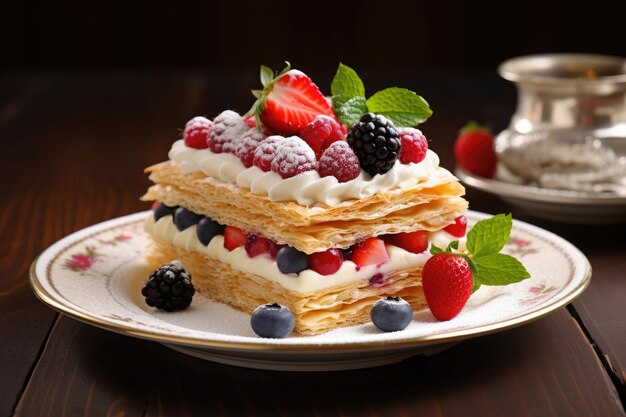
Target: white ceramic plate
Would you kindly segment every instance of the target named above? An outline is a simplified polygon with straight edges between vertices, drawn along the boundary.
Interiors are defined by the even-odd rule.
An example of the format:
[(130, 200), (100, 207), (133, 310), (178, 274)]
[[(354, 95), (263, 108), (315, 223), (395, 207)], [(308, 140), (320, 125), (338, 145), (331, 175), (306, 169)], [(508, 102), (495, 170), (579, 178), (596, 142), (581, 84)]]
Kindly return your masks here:
[[(162, 343), (183, 353), (222, 363), (255, 368), (281, 370), (333, 370), (362, 368), (397, 362), (414, 355), (435, 353), (464, 339), (513, 327), (541, 317), (570, 302), (586, 289), (591, 277), (591, 268), (585, 256), (567, 241), (549, 232), (515, 220), (510, 241), (504, 249), (522, 261), (532, 275), (531, 279), (504, 287), (482, 287), (472, 296), (460, 315), (447, 322), (437, 322), (428, 310), (416, 311), (413, 322), (404, 331), (389, 333), (380, 332), (372, 323), (336, 330), (317, 336), (294, 336), (283, 339), (263, 339), (256, 336), (250, 328), (248, 315), (199, 295), (195, 296), (190, 308), (181, 312), (167, 313), (153, 309), (144, 304), (140, 291), (150, 272), (143, 261), (151, 240), (143, 230), (143, 221), (151, 212), (142, 212), (101, 223), (76, 232), (57, 242), (40, 255), (31, 268), (31, 286), (36, 295), (46, 304), (66, 315), (105, 329)], [(488, 215), (469, 211), (467, 216), (470, 224)]]
[(457, 167), (454, 173), (462, 182), (471, 187), (489, 193), (494, 194), (511, 204), (538, 218), (561, 222), (584, 224), (609, 224), (626, 222), (626, 197), (622, 197), (611, 194), (593, 193), (551, 189), (517, 183), (509, 181), (505, 177), (487, 178), (470, 173)]

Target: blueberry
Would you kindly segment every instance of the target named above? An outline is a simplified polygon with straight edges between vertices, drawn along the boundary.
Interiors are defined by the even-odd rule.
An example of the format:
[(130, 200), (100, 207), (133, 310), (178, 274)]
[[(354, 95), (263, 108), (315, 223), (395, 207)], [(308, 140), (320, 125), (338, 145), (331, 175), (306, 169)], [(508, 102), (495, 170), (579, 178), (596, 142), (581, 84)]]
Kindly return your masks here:
[(276, 258), (277, 265), (280, 271), (285, 274), (293, 273), (298, 274), (302, 271), (309, 268), (309, 262), (308, 255), (290, 246), (283, 246), (278, 252)]
[(177, 208), (176, 206), (172, 207), (168, 206), (163, 203), (160, 203), (154, 208), (153, 213), (155, 222), (157, 221), (161, 218), (167, 215), (172, 215), (176, 209)]
[(223, 235), (226, 227), (208, 218), (204, 217), (200, 219), (197, 225), (196, 233), (199, 240), (204, 246), (208, 245), (213, 237), (217, 235)]
[(179, 231), (182, 231), (192, 226), (198, 222), (202, 217), (202, 215), (197, 214), (187, 209), (182, 207), (178, 207), (174, 212), (174, 223)]
[(287, 307), (274, 303), (262, 305), (256, 308), (251, 317), (250, 323), (254, 332), (261, 337), (268, 338), (285, 338), (292, 332), (295, 324), (295, 319), (292, 312)]
[(413, 316), (413, 312), (409, 303), (400, 297), (387, 296), (389, 297), (381, 299), (374, 304), (371, 310), (371, 319), (374, 325), (380, 329), (387, 332), (403, 330), (412, 320)]

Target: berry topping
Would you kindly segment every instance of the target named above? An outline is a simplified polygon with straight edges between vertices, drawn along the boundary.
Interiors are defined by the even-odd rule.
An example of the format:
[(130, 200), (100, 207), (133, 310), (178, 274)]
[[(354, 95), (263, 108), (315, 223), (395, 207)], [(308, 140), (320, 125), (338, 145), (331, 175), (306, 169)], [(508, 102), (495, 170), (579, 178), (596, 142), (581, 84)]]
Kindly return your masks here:
[(331, 275), (338, 271), (344, 260), (343, 252), (339, 249), (334, 248), (324, 251), (311, 254), (309, 261), (311, 269), (322, 275)]
[(213, 120), (214, 125), (210, 132), (208, 143), (210, 149), (215, 153), (220, 153), (224, 152), (231, 153), (235, 153), (235, 148), (243, 134), (249, 130), (249, 126), (239, 114), (230, 110), (225, 110)]
[(293, 314), (287, 307), (274, 303), (259, 306), (254, 311), (251, 316), (250, 322), (252, 330), (259, 336), (265, 338), (284, 338), (290, 335), (295, 325), (295, 319)]
[(309, 77), (300, 71), (290, 69), (290, 64), (283, 71), (274, 78), (271, 69), (261, 66), (261, 80), (264, 86), (264, 90), (257, 93), (258, 99), (254, 107), (262, 123), (273, 132), (288, 135), (299, 134), (302, 129), (318, 115), (325, 115), (335, 118), (334, 113), (328, 101)]
[(174, 212), (173, 220), (176, 227), (180, 232), (198, 223), (203, 216), (199, 214), (193, 212), (187, 209), (182, 207), (178, 207)]
[(325, 115), (320, 115), (306, 125), (300, 134), (300, 136), (313, 150), (317, 158), (319, 159), (325, 149), (329, 147), (332, 143), (343, 139), (344, 133), (342, 129), (342, 125), (333, 118)]
[(494, 149), (493, 136), (489, 130), (474, 122), (470, 122), (463, 128), (454, 145), (454, 153), (457, 164), (466, 171), (488, 178), (492, 178), (496, 172), (497, 156)]
[(179, 261), (174, 261), (164, 265), (152, 273), (149, 279), (141, 291), (147, 305), (158, 309), (162, 309), (168, 312), (186, 309), (190, 304), (195, 293), (195, 289), (191, 281), (191, 276), (185, 269)]
[(292, 136), (282, 141), (278, 147), (275, 156), (272, 161), (271, 166), (271, 170), (277, 173), (283, 178), (289, 178), (304, 172), (314, 170), (318, 167), (314, 152), (302, 139), (296, 136)]
[(224, 246), (227, 250), (231, 251), (236, 248), (245, 245), (247, 238), (247, 234), (239, 228), (231, 226), (226, 226), (224, 232)]
[(309, 258), (307, 254), (296, 249), (290, 246), (283, 246), (278, 252), (276, 258), (277, 265), (280, 271), (285, 274), (297, 274), (309, 268)]
[(376, 237), (372, 237), (355, 245), (352, 252), (351, 259), (357, 266), (357, 270), (364, 266), (373, 265), (379, 266), (389, 261), (389, 257), (384, 241)]
[(413, 312), (409, 303), (400, 297), (389, 296), (379, 300), (372, 306), (371, 313), (371, 319), (374, 325), (381, 330), (387, 332), (399, 331), (404, 329), (411, 323), (413, 316)]
[(461, 256), (448, 253), (440, 253), (433, 256), (425, 263), (422, 273), (422, 283), (425, 296), (428, 305), (435, 318), (442, 321), (450, 320), (460, 312), (466, 303), (472, 293), (473, 284), (472, 279), (472, 274), (468, 262)]
[(467, 225), (467, 220), (465, 216), (461, 215), (456, 218), (454, 223), (449, 225), (444, 228), (445, 231), (452, 235), (456, 237), (461, 237), (465, 236)]
[(261, 142), (267, 138), (265, 134), (255, 128), (253, 128), (244, 133), (235, 148), (235, 154), (241, 160), (245, 167), (250, 168), (253, 164), (254, 155), (256, 149)]
[(428, 233), (425, 231), (416, 231), (414, 232), (400, 233), (387, 236), (385, 240), (392, 245), (397, 246), (409, 252), (417, 254), (425, 251), (428, 247)]
[(373, 176), (377, 174), (383, 174), (390, 170), (397, 159), (402, 147), (397, 130), (392, 123), (383, 116), (370, 113), (366, 113), (359, 119), (361, 120), (352, 126), (347, 136), (347, 142), (354, 151), (360, 162), (361, 168)]
[(157, 221), (161, 218), (167, 215), (172, 215), (176, 209), (178, 207), (172, 207), (168, 206), (163, 203), (154, 202), (158, 204), (153, 208), (153, 213), (155, 222)]
[(425, 158), (428, 148), (428, 143), (425, 137), (420, 130), (412, 128), (400, 128), (399, 132), (402, 148), (399, 157), (400, 161), (405, 164), (411, 163), (419, 163)]
[(224, 226), (209, 218), (203, 217), (205, 218), (200, 219), (197, 225), (196, 232), (198, 240), (204, 245), (207, 246), (215, 235), (224, 235), (225, 226)]
[(253, 165), (261, 169), (262, 171), (267, 172), (271, 170), (272, 161), (276, 155), (278, 147), (285, 139), (284, 137), (276, 135), (268, 137), (261, 142), (256, 148), (254, 152)]
[(271, 259), (276, 260), (277, 256), (278, 253), (281, 248), (285, 246), (286, 245), (279, 244), (271, 240), (268, 241), (269, 254), (271, 258)]
[(342, 141), (338, 141), (331, 144), (324, 152), (319, 161), (319, 166), (318, 171), (321, 177), (330, 176), (335, 176), (339, 182), (346, 182), (354, 179), (358, 177), (361, 171), (359, 161), (354, 152), (346, 142)]
[(270, 240), (262, 236), (249, 233), (247, 237), (245, 245), (245, 249), (249, 257), (253, 258), (264, 253), (269, 254), (270, 249), (269, 244)]
[(212, 122), (204, 117), (197, 116), (187, 122), (183, 133), (183, 139), (186, 146), (198, 149), (203, 149), (208, 147), (208, 137), (212, 128), (213, 124)]

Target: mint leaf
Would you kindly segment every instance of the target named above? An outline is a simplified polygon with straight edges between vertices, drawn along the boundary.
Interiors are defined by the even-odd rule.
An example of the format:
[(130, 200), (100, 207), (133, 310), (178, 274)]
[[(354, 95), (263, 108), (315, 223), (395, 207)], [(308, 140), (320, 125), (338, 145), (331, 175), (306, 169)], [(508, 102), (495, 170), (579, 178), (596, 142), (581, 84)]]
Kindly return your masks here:
[(365, 88), (363, 82), (354, 70), (346, 65), (340, 63), (336, 73), (331, 84), (331, 92), (333, 96), (341, 96), (345, 97), (344, 103), (350, 99), (356, 97), (365, 97)]
[(499, 252), (504, 246), (508, 242), (512, 226), (512, 218), (511, 214), (505, 215), (501, 213), (488, 219), (482, 220), (476, 223), (472, 229), (468, 232), (466, 246), (468, 251), (474, 258), (478, 258), (487, 255)]
[(523, 265), (515, 258), (508, 255), (497, 253), (492, 253), (478, 258), (474, 257), (474, 261), (478, 267), (477, 272), (473, 274), (474, 281), (480, 284), (487, 285), (505, 285), (521, 281), (530, 277), (530, 275)]
[(260, 79), (263, 86), (263, 87), (267, 87), (272, 81), (274, 78), (274, 73), (272, 69), (264, 65), (261, 65), (260, 70)]
[(338, 113), (343, 105), (347, 103), (351, 98), (355, 98), (344, 94), (337, 94), (332, 96), (332, 102), (333, 112)]
[(441, 253), (444, 253), (444, 250), (443, 250), (434, 244), (431, 244), (430, 252), (433, 256), (434, 255)]
[(380, 114), (388, 118), (398, 127), (413, 127), (425, 121), (433, 114), (427, 102), (422, 97), (411, 91), (403, 88), (392, 87), (380, 91), (376, 93), (367, 100), (367, 109), (374, 113)]
[(362, 115), (367, 112), (366, 101), (365, 97), (353, 97), (340, 107), (336, 113), (338, 117), (342, 123), (349, 127), (357, 123)]

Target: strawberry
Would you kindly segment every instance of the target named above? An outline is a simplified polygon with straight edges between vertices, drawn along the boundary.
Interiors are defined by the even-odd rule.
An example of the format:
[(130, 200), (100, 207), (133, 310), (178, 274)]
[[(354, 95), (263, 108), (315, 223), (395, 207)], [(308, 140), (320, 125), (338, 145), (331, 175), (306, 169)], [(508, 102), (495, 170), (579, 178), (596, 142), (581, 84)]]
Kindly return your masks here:
[(247, 234), (239, 228), (231, 226), (226, 226), (224, 232), (224, 246), (227, 250), (231, 251), (236, 248), (245, 245), (247, 241)]
[(390, 259), (383, 240), (373, 237), (355, 245), (350, 258), (357, 266), (357, 270), (364, 266), (373, 265), (381, 265), (385, 263)]
[(441, 321), (447, 321), (458, 315), (466, 303), (473, 291), (473, 286), (472, 273), (469, 265), (466, 259), (459, 255), (448, 253), (440, 253), (431, 257), (425, 264), (422, 271), (422, 284), (426, 300), (429, 307), (435, 318)]
[(340, 249), (332, 248), (325, 251), (311, 254), (309, 260), (310, 268), (322, 275), (331, 275), (339, 270), (344, 260), (343, 252)]
[(457, 138), (454, 147), (454, 153), (457, 164), (466, 171), (488, 178), (492, 178), (495, 174), (497, 162), (497, 156), (494, 149), (493, 136), (491, 132), (486, 128), (474, 122), (469, 122), (461, 131), (460, 135)]
[(466, 216), (462, 215), (455, 218), (454, 223), (449, 225), (444, 228), (445, 231), (452, 235), (456, 237), (461, 237), (465, 236), (467, 225), (467, 221)]
[(318, 88), (307, 75), (298, 70), (291, 69), (289, 63), (286, 68), (274, 78), (271, 70), (265, 66), (261, 66), (261, 80), (265, 90), (252, 92), (258, 99), (253, 108), (259, 120), (269, 129), (273, 132), (287, 136), (299, 134), (302, 129), (318, 115), (326, 115), (337, 120), (330, 104)]
[(428, 247), (428, 233), (425, 231), (417, 231), (413, 232), (401, 233), (386, 236), (385, 240), (392, 245), (397, 246), (409, 252), (418, 254), (424, 252)]
[(245, 243), (245, 249), (249, 257), (252, 258), (265, 253), (269, 254), (270, 249), (269, 246), (269, 240), (263, 236), (250, 233), (247, 235), (247, 239)]

